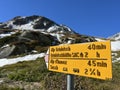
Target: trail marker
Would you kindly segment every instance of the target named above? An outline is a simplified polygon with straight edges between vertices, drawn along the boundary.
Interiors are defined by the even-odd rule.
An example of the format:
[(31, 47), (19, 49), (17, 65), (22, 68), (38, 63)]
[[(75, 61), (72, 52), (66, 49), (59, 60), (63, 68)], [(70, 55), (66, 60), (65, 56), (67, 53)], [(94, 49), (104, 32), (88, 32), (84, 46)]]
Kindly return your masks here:
[(51, 71), (60, 72), (68, 74), (72, 74), (77, 75), (89, 77), (101, 79), (111, 79), (112, 77), (112, 69), (111, 52), (111, 47), (109, 39), (108, 41), (96, 42), (85, 43), (79, 44), (69, 44), (61, 46), (51, 46), (49, 50), (49, 56), (48, 69)]

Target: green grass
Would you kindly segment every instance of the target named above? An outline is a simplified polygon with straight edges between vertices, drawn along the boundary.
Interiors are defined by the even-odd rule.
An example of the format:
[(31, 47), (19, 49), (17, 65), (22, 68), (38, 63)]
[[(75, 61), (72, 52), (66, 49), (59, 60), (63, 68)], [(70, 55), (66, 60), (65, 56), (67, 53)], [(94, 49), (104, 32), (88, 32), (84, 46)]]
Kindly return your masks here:
[(37, 59), (36, 61), (22, 62), (17, 63), (19, 64), (15, 64), (3, 67), (4, 68), (0, 68), (0, 76), (3, 77), (8, 77), (9, 79), (19, 81), (20, 80), (30, 82), (38, 81), (42, 80), (42, 78), (47, 71), (46, 67), (44, 63), (45, 63), (43, 59)]
[[(46, 67), (45, 62), (43, 58), (38, 58), (37, 60), (33, 61), (28, 61), (20, 62), (16, 64), (5, 66), (0, 68), (0, 78), (7, 78), (13, 82), (17, 81), (28, 82), (40, 82), (42, 86), (42, 89), (40, 90), (66, 90), (66, 74), (53, 72), (48, 71)], [(120, 90), (120, 63), (114, 63), (113, 66), (112, 71), (113, 69), (113, 76), (112, 80), (102, 80), (90, 78), (85, 77), (77, 76), (74, 77), (74, 86), (75, 90)], [(13, 87), (18, 89), (9, 89), (9, 86), (8, 87), (6, 86), (7, 89), (3, 89), (5, 88), (4, 86), (0, 84), (0, 90), (24, 90), (23, 88), (17, 87)]]

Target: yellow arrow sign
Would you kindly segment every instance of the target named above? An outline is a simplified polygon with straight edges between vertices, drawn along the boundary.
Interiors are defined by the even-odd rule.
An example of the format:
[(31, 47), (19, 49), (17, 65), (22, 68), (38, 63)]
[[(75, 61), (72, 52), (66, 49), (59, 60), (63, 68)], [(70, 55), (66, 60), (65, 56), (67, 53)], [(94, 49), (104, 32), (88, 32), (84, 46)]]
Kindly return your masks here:
[(58, 46), (52, 46), (50, 47), (49, 56), (49, 64), (48, 66), (49, 70), (59, 72), (71, 74), (83, 76), (96, 78), (103, 79), (108, 79), (112, 78), (112, 67), (111, 54), (111, 50), (110, 41), (104, 41), (100, 42), (94, 42), (79, 44), (74, 44)]

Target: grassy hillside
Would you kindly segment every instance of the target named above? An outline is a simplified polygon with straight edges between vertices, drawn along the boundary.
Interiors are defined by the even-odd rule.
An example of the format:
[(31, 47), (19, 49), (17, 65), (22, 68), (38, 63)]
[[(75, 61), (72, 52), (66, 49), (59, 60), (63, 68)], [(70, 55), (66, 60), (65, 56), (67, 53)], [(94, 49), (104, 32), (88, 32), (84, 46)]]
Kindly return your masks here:
[[(62, 73), (57, 73), (48, 71), (47, 69), (43, 58), (39, 58), (35, 61), (28, 61), (20, 62), (16, 64), (4, 66), (5, 67), (0, 67), (0, 90), (66, 90), (66, 75)], [(79, 76), (75, 76), (74, 80), (75, 84), (74, 83), (75, 90), (120, 90), (120, 63), (114, 63), (113, 66), (113, 79), (111, 80), (107, 80), (107, 81), (95, 79), (84, 77)]]

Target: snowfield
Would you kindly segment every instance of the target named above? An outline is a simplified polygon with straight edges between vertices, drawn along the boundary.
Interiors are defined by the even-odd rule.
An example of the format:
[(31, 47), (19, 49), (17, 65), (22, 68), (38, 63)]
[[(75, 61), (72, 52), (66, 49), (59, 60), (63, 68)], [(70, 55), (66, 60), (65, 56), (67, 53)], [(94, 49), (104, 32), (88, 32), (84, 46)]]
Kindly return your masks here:
[(0, 38), (5, 38), (3, 37), (12, 36), (10, 35), (17, 33), (15, 32), (9, 32), (11, 33), (1, 34), (0, 33)]
[(112, 51), (120, 51), (120, 41), (112, 41), (111, 43), (111, 47)]
[(6, 58), (0, 59), (0, 67), (2, 67), (6, 65), (14, 64), (21, 61), (26, 61), (35, 60), (39, 57), (44, 57), (45, 55), (45, 53), (41, 53), (39, 54), (27, 55), (23, 57), (21, 57), (9, 59)]

